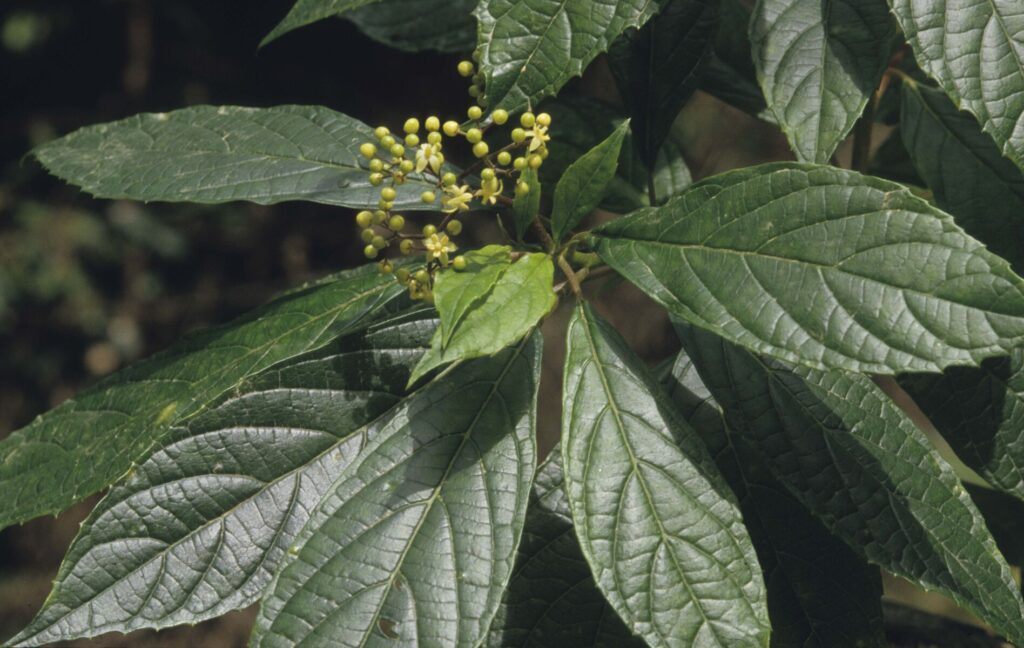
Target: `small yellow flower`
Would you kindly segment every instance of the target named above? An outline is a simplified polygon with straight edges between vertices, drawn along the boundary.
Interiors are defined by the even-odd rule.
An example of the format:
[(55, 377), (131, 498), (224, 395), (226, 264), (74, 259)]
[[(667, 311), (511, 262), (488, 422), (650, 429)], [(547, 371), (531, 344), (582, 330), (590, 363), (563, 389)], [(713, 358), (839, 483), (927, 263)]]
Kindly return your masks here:
[(449, 263), (449, 253), (456, 251), (457, 246), (451, 242), (446, 234), (439, 235), (435, 233), (424, 241), (424, 245), (426, 249), (426, 256), (428, 262), (435, 260), (439, 261), (442, 266), (446, 268)]
[(495, 177), (490, 178), (492, 179), (482, 181), (480, 190), (477, 191), (475, 195), (480, 198), (483, 203), (494, 205), (497, 201), (497, 196), (501, 194), (503, 190), (503, 182)]
[(548, 127), (542, 125), (538, 122), (535, 122), (533, 126), (526, 134), (527, 138), (530, 138), (529, 151), (533, 152), (545, 145), (551, 138), (548, 132)]
[(442, 198), (442, 203), (443, 211), (447, 213), (452, 213), (469, 210), (469, 204), (473, 197), (469, 185), (463, 185), (461, 186), (453, 185), (444, 187), (445, 194)]
[(419, 173), (423, 172), (428, 166), (433, 170), (435, 174), (440, 172), (444, 159), (441, 153), (441, 146), (428, 143), (424, 143), (416, 150), (416, 165), (415, 170)]

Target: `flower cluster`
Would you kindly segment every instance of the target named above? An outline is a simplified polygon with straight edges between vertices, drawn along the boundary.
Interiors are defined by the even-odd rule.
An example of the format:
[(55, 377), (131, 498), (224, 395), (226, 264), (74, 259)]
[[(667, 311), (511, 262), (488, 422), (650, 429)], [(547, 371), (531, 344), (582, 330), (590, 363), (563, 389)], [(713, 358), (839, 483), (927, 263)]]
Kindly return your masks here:
[[(511, 205), (512, 197), (505, 194), (506, 180), (513, 186), (515, 196), (528, 193), (531, 186), (520, 177), (526, 168), (538, 169), (548, 156), (550, 114), (526, 112), (520, 115), (519, 126), (511, 129), (509, 143), (493, 152), (486, 138), (491, 130), (509, 123), (510, 114), (499, 108), (485, 117), (483, 108), (474, 104), (467, 111), (468, 120), (464, 125), (452, 120), (442, 122), (437, 116), (430, 116), (422, 121), (412, 116), (404, 122), (401, 134), (393, 134), (385, 125), (374, 129), (375, 140), (362, 143), (358, 150), (366, 161), (370, 185), (381, 188), (377, 209), (360, 211), (356, 217), (365, 244), (364, 255), (374, 260), (395, 243), (403, 256), (422, 251), (426, 258), (426, 267), (419, 271), (396, 270), (386, 258), (380, 262), (381, 272), (392, 273), (407, 288), (414, 299), (431, 301), (434, 274), (452, 265), (457, 271), (465, 266), (465, 259), (451, 254), (458, 249), (451, 237), (459, 236), (463, 226), (459, 218), (471, 210), (474, 200), (484, 206)], [(410, 178), (419, 184), (430, 183), (434, 186), (421, 192), (419, 200), (431, 210), (443, 212), (444, 216), (439, 225), (428, 224), (418, 233), (406, 232), (406, 218), (394, 210), (400, 189)], [(458, 174), (446, 166), (445, 139), (463, 139), (469, 144), (476, 162), (465, 171)], [(473, 78), (472, 97), (481, 99), (482, 77), (469, 60), (458, 64), (459, 75)]]

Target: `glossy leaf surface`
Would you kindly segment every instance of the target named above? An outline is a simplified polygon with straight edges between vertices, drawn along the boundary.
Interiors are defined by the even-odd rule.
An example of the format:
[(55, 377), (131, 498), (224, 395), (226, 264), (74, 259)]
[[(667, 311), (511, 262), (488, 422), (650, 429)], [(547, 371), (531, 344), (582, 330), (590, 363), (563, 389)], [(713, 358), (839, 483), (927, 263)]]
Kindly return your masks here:
[(261, 45), (265, 45), (285, 34), (295, 29), (321, 20), (340, 15), (367, 5), (376, 4), (380, 0), (297, 0), (292, 8), (282, 21), (263, 39)]
[(950, 467), (913, 423), (866, 375), (835, 371), (825, 372), (786, 364), (757, 356), (697, 327), (682, 327), (679, 333), (703, 380), (723, 408), (729, 427), (746, 437), (777, 479), (836, 535), (867, 560), (928, 590), (941, 592), (977, 614), (1014, 643), (1024, 638), (1024, 607), (1019, 590), (983, 519)]
[(562, 455), (565, 463), (566, 490), (581, 548), (604, 595), (629, 627), (651, 646), (768, 646), (769, 628), (765, 592), (757, 560), (735, 500), (694, 430), (674, 411), (656, 383), (618, 335), (585, 304), (580, 303), (569, 324), (563, 392), (568, 396), (563, 413)]
[(169, 433), (155, 452), (99, 503), (73, 544), (58, 575), (54, 589), (39, 615), (12, 643), (19, 645), (37, 645), (117, 631), (166, 627), (211, 618), (258, 601), (309, 516), (338, 475), (355, 460), (366, 441), (367, 426), (402, 401), (409, 373), (428, 345), (437, 321), (420, 314), (373, 326), (257, 376), (232, 392), (224, 402)]
[(552, 233), (556, 242), (561, 240), (566, 234), (572, 230), (601, 203), (609, 184), (615, 175), (624, 138), (629, 129), (629, 120), (622, 122), (610, 136), (583, 155), (567, 168), (555, 188), (552, 212)]
[(373, 4), (345, 12), (344, 17), (357, 25), (362, 32), (377, 41), (404, 51), (416, 52), (427, 50), (446, 52), (465, 52), (474, 49), (476, 37), (476, 23), (472, 13), (477, 4), (477, 0), (379, 0)]
[(191, 335), (165, 351), (117, 373), (47, 413), (0, 442), (0, 526), (59, 511), (116, 481), (156, 447), (168, 429), (209, 406), (249, 377), (278, 363), (322, 346), (373, 319), (390, 304), (405, 300), (392, 277), (383, 276), (372, 267), (340, 274), (283, 296), (233, 323)]
[[(51, 173), (99, 198), (179, 202), (216, 203), (247, 201), (264, 204), (301, 200), (334, 205), (375, 208), (379, 200), (379, 188), (371, 186), (366, 161), (359, 153), (360, 143), (376, 141), (370, 127), (346, 115), (318, 106), (283, 106), (272, 108), (256, 108), (199, 106), (165, 113), (149, 113), (106, 124), (90, 126), (38, 147), (33, 153)], [(418, 196), (432, 184), (413, 180), (399, 187), (396, 208), (424, 207)]]
[(537, 334), (497, 356), (468, 363), (438, 379), (398, 407), (386, 420), (367, 429), (368, 443), (358, 459), (338, 479), (300, 537), (295, 558), (281, 570), (263, 604), (252, 639), (252, 646), (373, 646), (400, 645), (475, 646), (484, 640), (513, 568), (535, 468), (535, 402), (540, 370), (540, 340)]
[(595, 230), (594, 246), (610, 265), (677, 316), (756, 351), (809, 366), (891, 374), (901, 371), (938, 371), (949, 365), (977, 364), (986, 357), (1002, 355), (1024, 342), (1024, 282), (1000, 259), (962, 231), (950, 217), (896, 184), (832, 167), (783, 163), (757, 166), (715, 176), (690, 187), (663, 207), (641, 210)]

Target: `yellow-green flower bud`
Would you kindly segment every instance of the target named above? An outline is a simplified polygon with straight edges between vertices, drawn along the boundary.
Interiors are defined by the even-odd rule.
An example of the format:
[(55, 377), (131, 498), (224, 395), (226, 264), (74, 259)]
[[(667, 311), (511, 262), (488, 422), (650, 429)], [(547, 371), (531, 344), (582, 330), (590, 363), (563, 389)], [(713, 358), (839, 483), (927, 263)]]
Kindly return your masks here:
[(379, 250), (371, 244), (365, 247), (363, 252), (365, 257), (369, 259), (372, 259), (377, 257), (379, 253)]
[(372, 143), (366, 142), (361, 145), (359, 150), (362, 155), (367, 159), (371, 159), (375, 156), (377, 151), (377, 147)]
[(438, 132), (431, 132), (428, 134), (427, 141), (428, 143), (435, 146), (441, 143), (443, 139), (442, 133)]
[(383, 200), (390, 202), (395, 200), (397, 196), (397, 193), (395, 189), (391, 187), (385, 187), (381, 189), (380, 195)]
[(539, 113), (536, 118), (537, 123), (544, 127), (550, 126), (552, 120), (550, 114), (546, 113)]
[(430, 275), (425, 269), (421, 269), (414, 274), (413, 277), (418, 283), (425, 286), (425, 285), (429, 284), (430, 279)]
[(394, 231), (399, 231), (403, 229), (405, 225), (405, 220), (403, 216), (399, 215), (395, 215), (390, 218), (388, 222), (388, 228)]
[(473, 154), (478, 158), (482, 158), (488, 155), (489, 151), (489, 145), (485, 142), (481, 141), (476, 143), (473, 147)]
[(415, 118), (410, 118), (406, 120), (403, 126), (404, 132), (408, 134), (414, 134), (419, 131), (420, 125), (419, 120)]
[(404, 255), (409, 255), (413, 251), (414, 245), (413, 240), (409, 239), (403, 239), (399, 245), (400, 252)]
[(394, 269), (392, 264), (389, 260), (385, 259), (379, 263), (379, 271), (383, 274), (391, 274)]
[(515, 169), (521, 171), (527, 167), (527, 159), (524, 157), (517, 157), (514, 161), (513, 165)]
[(423, 236), (428, 238), (433, 235), (437, 233), (437, 227), (431, 224), (427, 224), (422, 228), (422, 232)]
[(404, 173), (410, 173), (415, 170), (415, 163), (410, 159), (403, 159), (399, 166), (400, 170)]
[(463, 228), (461, 221), (457, 220), (451, 220), (446, 226), (447, 233), (453, 236), (456, 236), (460, 234)]
[(515, 191), (517, 195), (527, 195), (530, 191), (530, 185), (526, 182), (520, 179), (517, 183)]
[(374, 134), (377, 139), (380, 140), (389, 135), (390, 133), (389, 129), (384, 126), (379, 126), (374, 130)]
[(464, 61), (459, 62), (457, 68), (459, 74), (463, 77), (467, 78), (471, 77), (474, 73), (475, 66), (472, 62), (467, 60), (462, 60)]
[(435, 116), (430, 116), (426, 118), (424, 125), (427, 130), (431, 132), (437, 131), (440, 129), (441, 125), (439, 118)]
[[(400, 268), (395, 271), (396, 280), (401, 284), (406, 284), (410, 278), (410, 274), (408, 270), (404, 268)], [(404, 243), (407, 241), (402, 241)], [(408, 241), (410, 243), (412, 241)]]
[(531, 112), (526, 112), (521, 115), (520, 120), (521, 125), (525, 128), (531, 128), (535, 125), (536, 121), (535, 115)]
[(405, 153), (405, 147), (397, 143), (391, 146), (390, 151), (393, 157), (398, 158), (402, 158)]
[(359, 227), (364, 228), (370, 227), (373, 222), (373, 213), (369, 211), (365, 210), (359, 212), (356, 216), (356, 221)]
[(370, 174), (369, 178), (371, 185), (375, 186), (379, 186), (383, 182), (384, 178), (383, 174), (378, 172)]
[(374, 224), (379, 225), (383, 224), (387, 217), (387, 212), (380, 210), (376, 210), (373, 215), (373, 220)]
[(527, 162), (531, 169), (537, 169), (543, 164), (543, 159), (540, 155), (536, 154), (531, 154), (528, 158)]
[(479, 99), (482, 95), (482, 89), (478, 86), (474, 85), (469, 87), (468, 92), (469, 96), (475, 99)]
[(482, 180), (487, 181), (494, 180), (495, 176), (495, 171), (491, 168), (484, 168), (481, 172), (480, 176)]
[(434, 203), (436, 200), (436, 194), (431, 191), (424, 191), (421, 195), (421, 199), (423, 203), (430, 204)]
[(453, 120), (449, 120), (444, 123), (443, 128), (444, 133), (450, 137), (453, 137), (457, 135), (459, 131), (459, 124)]
[(509, 119), (509, 115), (507, 111), (502, 109), (498, 109), (493, 112), (492, 117), (495, 124), (500, 126), (506, 123)]
[(389, 134), (382, 138), (381, 139), (381, 146), (389, 150), (396, 142), (395, 138)]
[(383, 237), (378, 235), (374, 237), (371, 241), (372, 246), (378, 249), (384, 249), (387, 245), (387, 241)]
[(507, 151), (503, 151), (498, 154), (497, 159), (498, 163), (503, 166), (508, 166), (512, 162), (512, 158), (511, 154)]
[(375, 158), (369, 161), (369, 169), (374, 172), (379, 172), (383, 170), (384, 164), (382, 160)]
[(457, 177), (454, 173), (450, 172), (446, 172), (442, 177), (442, 184), (449, 187), (455, 185), (457, 181)]
[(408, 134), (405, 138), (405, 145), (411, 148), (417, 147), (420, 143), (420, 138), (415, 134)]
[(526, 131), (521, 128), (515, 128), (511, 133), (511, 138), (513, 142), (518, 144), (524, 142), (526, 138)]
[(467, 265), (467, 262), (464, 256), (460, 255), (454, 258), (452, 262), (452, 267), (457, 271), (461, 271), (465, 269)]
[(482, 131), (477, 128), (470, 128), (466, 133), (466, 137), (467, 141), (474, 144), (482, 140)]
[(393, 202), (388, 201), (381, 199), (378, 203), (378, 207), (382, 210), (390, 210), (393, 206)]
[(371, 229), (364, 229), (361, 233), (361, 240), (365, 243), (371, 243), (374, 238), (377, 234)]
[(482, 116), (483, 112), (480, 106), (474, 105), (467, 110), (467, 114), (470, 119), (475, 120), (479, 120)]

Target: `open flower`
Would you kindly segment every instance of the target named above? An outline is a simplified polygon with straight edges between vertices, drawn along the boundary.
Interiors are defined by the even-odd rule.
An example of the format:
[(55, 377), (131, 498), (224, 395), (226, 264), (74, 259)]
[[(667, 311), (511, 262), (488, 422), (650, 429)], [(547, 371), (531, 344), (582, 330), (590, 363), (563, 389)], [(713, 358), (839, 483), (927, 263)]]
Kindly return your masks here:
[(449, 253), (456, 251), (457, 248), (455, 244), (451, 242), (446, 234), (435, 234), (424, 240), (424, 245), (426, 249), (427, 262), (435, 260), (439, 261), (442, 266), (446, 268), (449, 263)]
[(480, 198), (483, 203), (492, 205), (496, 204), (498, 195), (502, 194), (503, 188), (503, 182), (497, 178), (493, 178), (482, 181), (481, 188), (477, 191), (475, 195)]
[(533, 152), (545, 145), (551, 138), (548, 132), (548, 126), (542, 126), (538, 121), (526, 134), (527, 138), (530, 139), (529, 147), (529, 151)]
[(424, 143), (416, 150), (416, 172), (421, 173), (429, 166), (433, 170), (435, 174), (439, 173), (444, 161), (444, 157), (441, 152), (441, 146), (428, 143)]
[(473, 197), (469, 185), (453, 185), (444, 188), (445, 195), (441, 198), (443, 211), (447, 213), (452, 213), (469, 210), (469, 204)]

